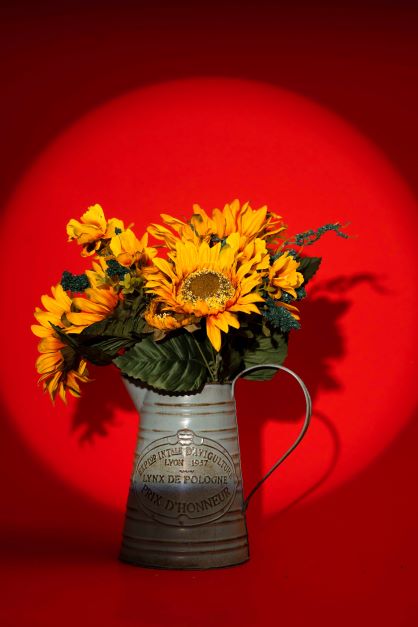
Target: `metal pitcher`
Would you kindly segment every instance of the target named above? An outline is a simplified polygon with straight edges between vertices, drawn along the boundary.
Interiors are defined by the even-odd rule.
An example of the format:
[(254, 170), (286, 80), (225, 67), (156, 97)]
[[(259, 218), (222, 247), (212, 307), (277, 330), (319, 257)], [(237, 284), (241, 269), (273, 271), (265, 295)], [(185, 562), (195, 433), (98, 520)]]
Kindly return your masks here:
[[(141, 418), (138, 440), (128, 499), (120, 560), (145, 567), (172, 569), (206, 569), (236, 565), (249, 560), (249, 548), (245, 513), (249, 500), (260, 486), (296, 447), (306, 432), (311, 418), (311, 399), (304, 383), (295, 373), (287, 368), (273, 364), (249, 367), (240, 373), (233, 382), (226, 384), (207, 384), (199, 394), (176, 396), (163, 395), (140, 387), (129, 381), (124, 380)], [(301, 385), (306, 401), (306, 414), (304, 424), (298, 438), (244, 499), (234, 388), (238, 378), (258, 368), (272, 368), (285, 371), (293, 376)]]

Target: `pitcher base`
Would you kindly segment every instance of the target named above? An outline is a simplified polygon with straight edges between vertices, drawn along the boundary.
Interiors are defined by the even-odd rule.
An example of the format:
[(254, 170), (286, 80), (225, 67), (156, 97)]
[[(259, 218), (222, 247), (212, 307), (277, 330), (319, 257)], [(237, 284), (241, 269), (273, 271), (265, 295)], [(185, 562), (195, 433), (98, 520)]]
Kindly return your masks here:
[(223, 556), (219, 551), (215, 550), (210, 554), (206, 555), (186, 555), (182, 556), (148, 555), (146, 556), (122, 550), (119, 556), (121, 562), (140, 567), (157, 569), (172, 570), (206, 570), (210, 569), (234, 567), (243, 564), (249, 560), (248, 546), (246, 550), (229, 551)]

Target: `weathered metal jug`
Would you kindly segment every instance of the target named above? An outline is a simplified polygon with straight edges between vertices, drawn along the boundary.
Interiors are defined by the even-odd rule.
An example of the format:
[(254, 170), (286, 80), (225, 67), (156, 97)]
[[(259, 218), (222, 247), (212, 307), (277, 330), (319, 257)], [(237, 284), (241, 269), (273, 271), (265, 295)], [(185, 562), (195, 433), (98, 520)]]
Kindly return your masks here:
[(140, 428), (128, 500), (120, 560), (141, 566), (171, 569), (204, 569), (237, 565), (250, 559), (245, 513), (249, 500), (258, 488), (297, 446), (307, 430), (311, 414), (311, 400), (303, 381), (292, 371), (282, 366), (268, 364), (261, 367), (284, 370), (296, 378), (303, 390), (306, 402), (306, 416), (302, 430), (294, 443), (261, 480), (244, 501), (234, 390), (236, 379), (261, 366), (256, 366), (246, 369), (230, 384), (207, 384), (200, 394), (179, 396), (162, 395), (124, 380), (140, 415)]

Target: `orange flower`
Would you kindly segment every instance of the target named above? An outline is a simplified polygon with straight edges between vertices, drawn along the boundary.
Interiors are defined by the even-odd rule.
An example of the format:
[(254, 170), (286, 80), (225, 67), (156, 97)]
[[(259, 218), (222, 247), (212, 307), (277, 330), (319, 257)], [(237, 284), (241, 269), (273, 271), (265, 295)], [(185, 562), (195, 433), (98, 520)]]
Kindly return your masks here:
[(51, 288), (52, 296), (44, 295), (41, 299), (46, 311), (36, 308), (35, 317), (40, 324), (31, 327), (33, 333), (41, 339), (38, 346), (40, 354), (36, 362), (37, 371), (41, 376), (38, 382), (42, 382), (44, 391), (48, 392), (52, 401), (54, 401), (57, 393), (65, 404), (67, 390), (72, 396), (80, 397), (80, 390), (78, 382), (89, 382), (86, 361), (78, 356), (73, 349), (63, 343), (51, 325), (64, 329), (64, 320), (70, 311), (72, 302), (60, 284), (56, 286)]
[(148, 232), (156, 238), (165, 242), (167, 247), (174, 250), (178, 240), (190, 241), (197, 245), (200, 241), (213, 242), (223, 240), (231, 234), (236, 232), (240, 234), (239, 250), (243, 251), (250, 242), (257, 238), (262, 239), (267, 243), (271, 242), (277, 235), (282, 234), (286, 229), (281, 217), (267, 210), (267, 206), (263, 206), (258, 209), (253, 209), (247, 201), (242, 206), (237, 198), (229, 204), (226, 204), (223, 210), (213, 209), (211, 218), (198, 204), (193, 204), (193, 214), (190, 220), (186, 222), (165, 214), (161, 214), (164, 224), (171, 228), (175, 234), (164, 226), (153, 224), (148, 228)]
[(301, 286), (304, 280), (303, 275), (297, 271), (300, 265), (288, 251), (286, 251), (276, 259), (269, 269), (269, 290), (270, 295), (277, 299), (281, 298), (283, 291), (288, 293), (295, 298), (298, 297), (295, 290)]
[(126, 229), (112, 238), (110, 242), (110, 250), (118, 262), (120, 264), (125, 267), (129, 267), (136, 263), (140, 265), (146, 265), (157, 253), (157, 249), (147, 246), (148, 242), (148, 233), (145, 233), (139, 241), (131, 229)]
[(256, 303), (264, 301), (258, 291), (263, 275), (254, 269), (254, 261), (250, 260), (240, 265), (237, 257), (239, 241), (239, 233), (229, 235), (223, 246), (219, 243), (211, 247), (205, 240), (197, 245), (189, 241), (178, 241), (175, 249), (168, 260), (157, 257), (153, 259), (153, 268), (145, 268), (146, 290), (156, 295), (153, 302), (159, 303), (160, 311), (178, 314), (182, 317), (192, 316), (198, 320), (202, 318), (206, 319), (206, 329), (208, 337), (217, 352), (221, 347), (221, 331), (227, 333), (230, 327), (239, 328), (238, 313), (260, 313)]

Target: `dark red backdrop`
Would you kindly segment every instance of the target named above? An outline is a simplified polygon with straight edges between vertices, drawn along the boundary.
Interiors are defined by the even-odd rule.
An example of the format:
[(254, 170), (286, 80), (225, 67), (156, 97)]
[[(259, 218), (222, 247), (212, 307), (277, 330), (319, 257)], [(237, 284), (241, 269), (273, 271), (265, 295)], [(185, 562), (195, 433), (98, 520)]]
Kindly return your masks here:
[[(70, 488), (42, 464), (17, 434), (12, 415), (1, 424), (3, 494), (1, 529), (3, 552), (1, 623), (7, 626), (77, 624), (129, 625), (258, 623), (275, 621), (297, 626), (308, 623), (328, 625), (374, 624), (408, 626), (416, 624), (416, 506), (418, 426), (412, 419), (384, 453), (350, 482), (315, 501), (288, 510), (267, 523), (257, 507), (249, 516), (254, 561), (240, 569), (215, 573), (170, 573), (132, 570), (115, 562), (121, 524), (120, 513), (103, 507)], [(405, 4), (337, 8), (323, 4), (282, 9), (260, 2), (255, 9), (240, 5), (170, 6), (159, 3), (152, 8), (139, 8), (137, 3), (116, 5), (90, 2), (88, 10), (74, 1), (69, 9), (65, 5), (4, 7), (1, 25), (3, 98), (1, 104), (2, 144), (3, 148), (1, 194), (2, 207), (31, 162), (54, 136), (88, 110), (129, 89), (157, 81), (199, 75), (220, 75), (265, 81), (303, 94), (346, 118), (383, 151), (416, 194), (416, 147), (418, 140), (417, 12)], [(10, 246), (5, 261), (11, 281), (23, 281), (13, 274), (14, 254), (23, 255), (22, 242), (36, 234), (23, 231), (10, 233), (17, 250)], [(390, 329), (392, 333), (408, 333), (408, 329)], [(250, 463), (243, 471), (252, 478)], [(21, 305), (4, 301), (9, 308)], [(20, 390), (16, 370), (16, 394)], [(8, 336), (14, 329), (3, 328)]]

